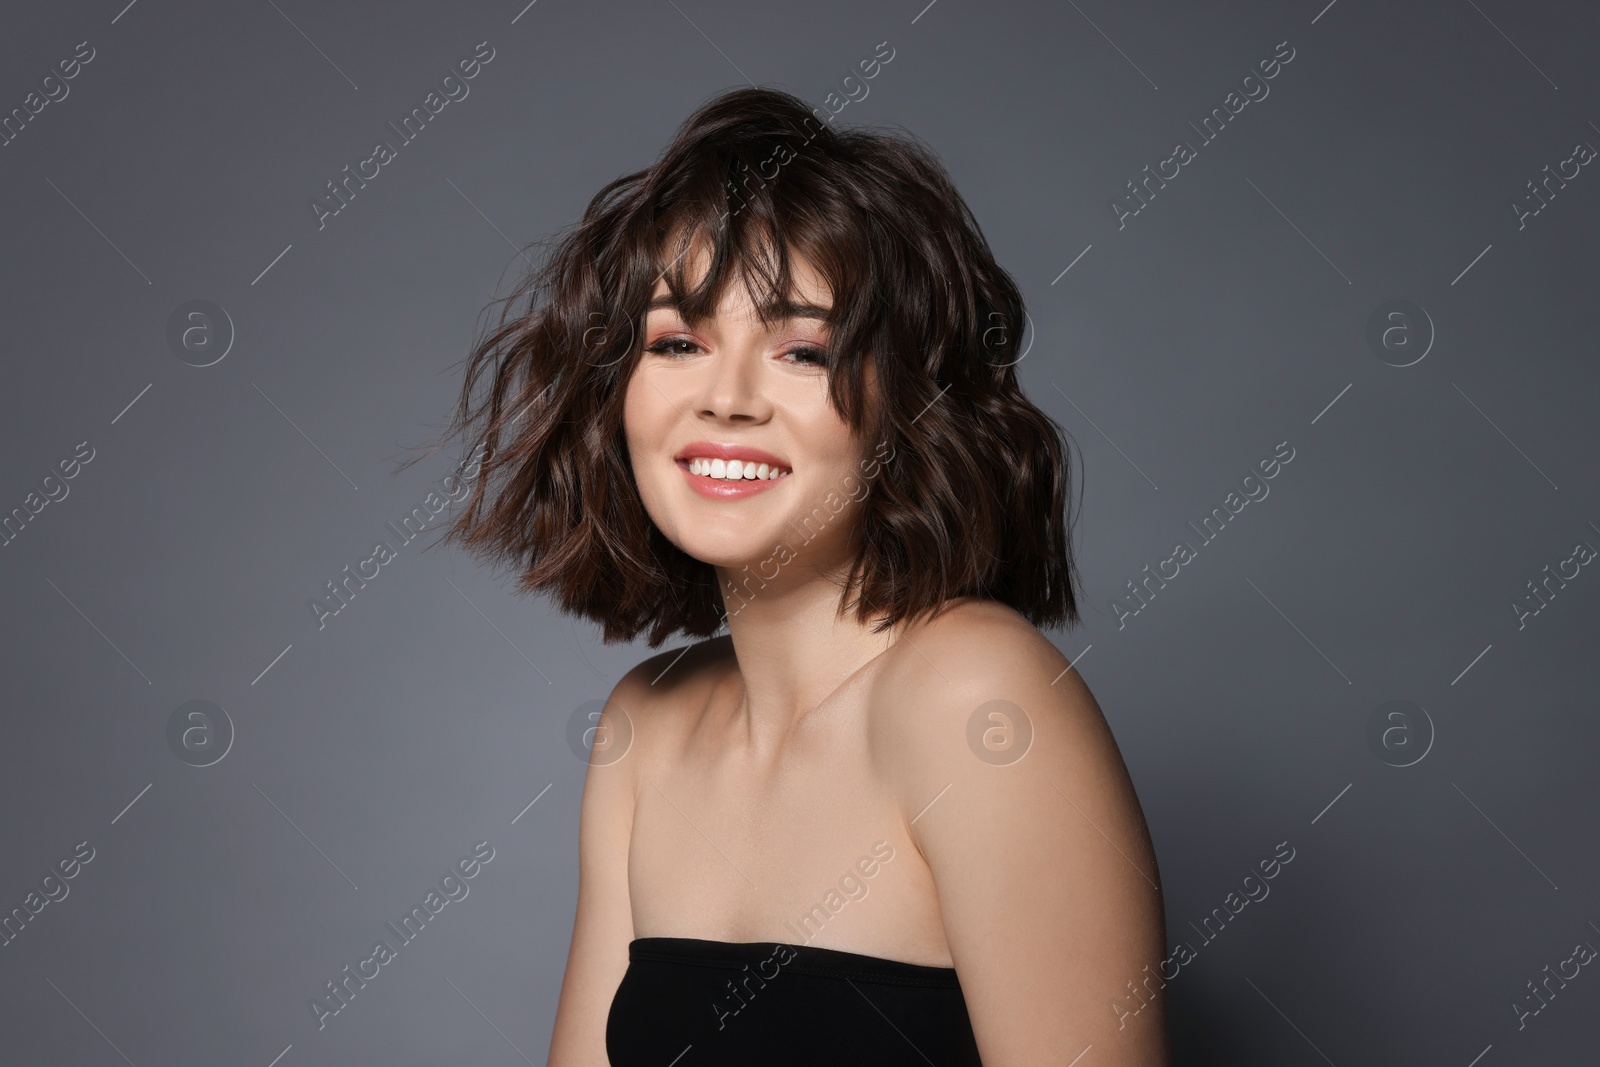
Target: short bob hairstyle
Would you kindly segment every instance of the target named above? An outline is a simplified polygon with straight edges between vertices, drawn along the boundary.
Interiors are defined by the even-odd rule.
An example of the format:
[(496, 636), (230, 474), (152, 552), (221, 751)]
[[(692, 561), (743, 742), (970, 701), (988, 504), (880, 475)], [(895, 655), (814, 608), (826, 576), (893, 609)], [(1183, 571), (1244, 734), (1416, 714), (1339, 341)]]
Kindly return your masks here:
[[(485, 457), (469, 498), (442, 537), (519, 572), (519, 589), (550, 593), (565, 611), (601, 624), (604, 642), (631, 641), (647, 629), (650, 648), (675, 634), (712, 637), (727, 621), (713, 566), (681, 551), (650, 521), (635, 483), (622, 424), (624, 390), (640, 357), (646, 303), (663, 276), (686, 322), (704, 321), (730, 279), (739, 277), (764, 323), (791, 296), (791, 249), (815, 264), (831, 291), (829, 399), (848, 426), (889, 455), (865, 491), (853, 563), (842, 579), (841, 613), (853, 591), (857, 618), (879, 631), (968, 595), (1003, 602), (1040, 627), (1076, 623), (1078, 577), (1071, 549), (1070, 456), (1060, 427), (1022, 394), (1015, 369), (1026, 318), (1018, 286), (996, 261), (975, 219), (935, 155), (910, 135), (831, 129), (797, 96), (767, 88), (741, 88), (716, 96), (689, 116), (653, 166), (611, 181), (592, 198), (580, 223), (559, 236), (552, 254), (524, 278), (466, 361), (465, 382), (445, 439), (462, 439)], [(685, 254), (698, 243), (711, 257), (698, 289), (687, 289)], [(866, 390), (869, 362), (877, 387)]]

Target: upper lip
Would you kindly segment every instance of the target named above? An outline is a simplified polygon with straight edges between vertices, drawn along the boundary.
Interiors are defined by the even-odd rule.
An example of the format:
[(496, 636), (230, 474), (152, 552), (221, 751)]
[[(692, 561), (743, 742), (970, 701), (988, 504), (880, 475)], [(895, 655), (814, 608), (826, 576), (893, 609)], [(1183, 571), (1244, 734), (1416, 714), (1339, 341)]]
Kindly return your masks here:
[(764, 463), (769, 466), (788, 470), (792, 469), (786, 461), (772, 454), (759, 449), (741, 445), (716, 443), (705, 441), (696, 441), (686, 446), (677, 453), (675, 459), (686, 461), (695, 458), (721, 459), (725, 461), (736, 460), (743, 462)]

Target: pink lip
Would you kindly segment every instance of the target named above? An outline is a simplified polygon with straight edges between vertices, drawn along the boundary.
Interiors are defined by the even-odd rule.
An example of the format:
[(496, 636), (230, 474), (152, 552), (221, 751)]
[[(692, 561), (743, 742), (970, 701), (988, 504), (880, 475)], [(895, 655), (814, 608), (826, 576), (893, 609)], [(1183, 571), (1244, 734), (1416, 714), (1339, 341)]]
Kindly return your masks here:
[(793, 470), (788, 463), (775, 455), (761, 450), (744, 446), (728, 444), (717, 444), (705, 441), (696, 441), (683, 448), (674, 458), (680, 462), (695, 458), (721, 459), (727, 461), (736, 459), (742, 462), (766, 463), (770, 467), (776, 467), (786, 470)]
[[(792, 474), (778, 479), (741, 479), (737, 480), (721, 479), (690, 473), (688, 458), (678, 459), (677, 463), (691, 489), (703, 496), (714, 499), (742, 499), (778, 486), (793, 476)], [(746, 457), (736, 455), (731, 457), (743, 461)]]

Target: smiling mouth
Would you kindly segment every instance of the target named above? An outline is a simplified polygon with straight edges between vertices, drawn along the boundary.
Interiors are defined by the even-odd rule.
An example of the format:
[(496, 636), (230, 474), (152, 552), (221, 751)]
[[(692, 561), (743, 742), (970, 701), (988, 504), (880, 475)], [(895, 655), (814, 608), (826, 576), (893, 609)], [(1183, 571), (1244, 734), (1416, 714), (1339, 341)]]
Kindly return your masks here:
[(713, 459), (702, 457), (676, 461), (678, 465), (692, 474), (714, 480), (733, 482), (751, 480), (779, 480), (793, 474), (787, 468), (749, 461)]

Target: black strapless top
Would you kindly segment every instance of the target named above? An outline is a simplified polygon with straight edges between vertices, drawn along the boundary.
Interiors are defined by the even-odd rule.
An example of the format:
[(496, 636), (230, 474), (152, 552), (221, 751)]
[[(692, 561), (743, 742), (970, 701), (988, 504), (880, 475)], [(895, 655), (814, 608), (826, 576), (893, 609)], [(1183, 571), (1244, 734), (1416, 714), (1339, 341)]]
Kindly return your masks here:
[(689, 938), (651, 937), (631, 941), (628, 967), (609, 1009), (605, 1044), (612, 1067), (706, 1067), (710, 1065), (836, 1065), (982, 1067), (955, 969), (920, 965), (811, 946), (774, 943), (735, 943)]

